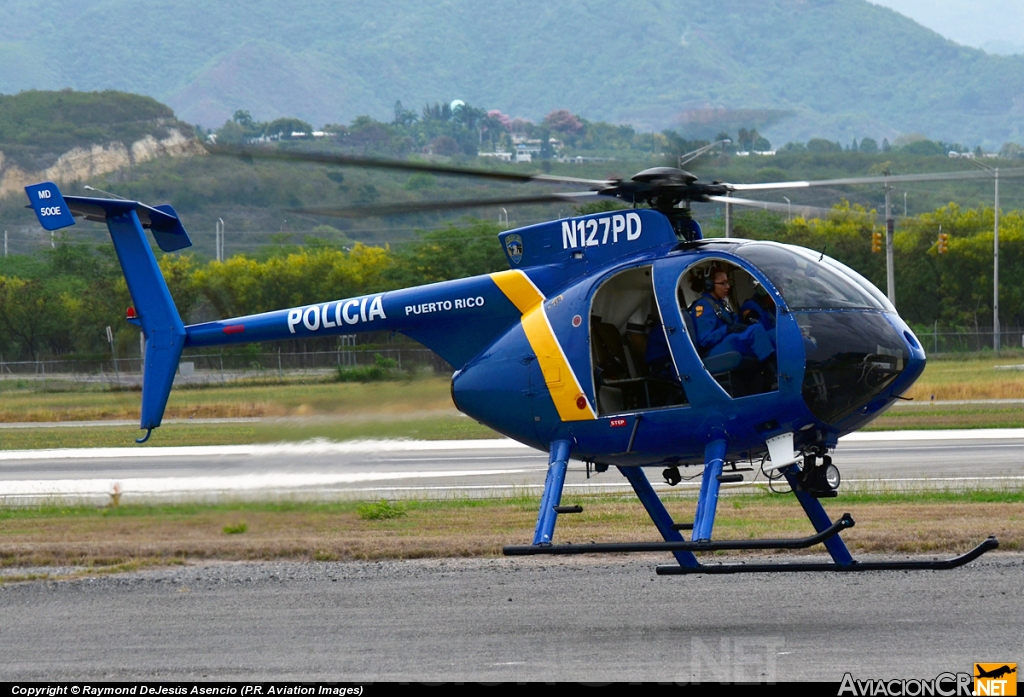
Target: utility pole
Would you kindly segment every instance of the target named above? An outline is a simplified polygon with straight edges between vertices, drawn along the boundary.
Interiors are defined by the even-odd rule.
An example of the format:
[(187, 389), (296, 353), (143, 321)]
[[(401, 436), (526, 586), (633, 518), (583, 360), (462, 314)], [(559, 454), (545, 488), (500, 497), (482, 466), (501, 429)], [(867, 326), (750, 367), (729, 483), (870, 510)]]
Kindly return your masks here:
[[(885, 201), (886, 247), (887, 287), (887, 295), (890, 302), (895, 306), (896, 302), (895, 293), (894, 260), (893, 254), (894, 222), (891, 213), (891, 194), (892, 188), (887, 179), (885, 183)], [(884, 175), (888, 176), (891, 173), (887, 170)]]
[(999, 319), (999, 169), (970, 158), (969, 162), (982, 169), (991, 171), (994, 177), (994, 232), (993, 255), (993, 350), (997, 352), (1001, 349), (1001, 331)]
[(1000, 351), (1001, 339), (999, 316), (999, 168), (994, 168), (994, 177), (995, 198), (994, 207), (994, 241), (993, 298), (993, 350), (996, 352)]
[(218, 262), (223, 262), (224, 254), (224, 222), (222, 218), (219, 218), (216, 224), (216, 248), (215, 255)]

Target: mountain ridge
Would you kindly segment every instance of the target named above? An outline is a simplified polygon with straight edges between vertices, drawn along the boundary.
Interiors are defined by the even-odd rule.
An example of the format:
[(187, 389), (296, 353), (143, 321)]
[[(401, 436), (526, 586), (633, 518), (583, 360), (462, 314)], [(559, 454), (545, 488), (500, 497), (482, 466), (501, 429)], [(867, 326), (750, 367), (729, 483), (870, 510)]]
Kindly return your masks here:
[[(695, 1), (639, 0), (613, 7), (593, 0), (503, 2), (483, 9), (468, 0), (448, 0), (428, 6), (411, 0), (313, 1), (285, 8), (267, 0), (226, 0), (213, 6), (185, 0), (171, 8), (154, 2), (128, 4), (127, 0), (27, 0), (13, 8), (0, 34), (0, 62), (12, 67), (0, 76), (0, 93), (33, 88), (117, 89), (150, 95), (172, 106), (182, 120), (217, 127), (237, 109), (248, 109), (261, 120), (293, 115), (315, 124), (346, 123), (362, 113), (386, 120), (397, 99), (408, 105), (453, 98), (535, 120), (560, 107), (594, 120), (631, 123), (647, 131), (673, 127), (689, 137), (706, 136), (684, 117), (699, 110), (789, 112), (792, 116), (769, 123), (749, 123), (777, 143), (819, 136), (847, 142), (868, 136), (881, 140), (917, 130), (933, 138), (992, 148), (1023, 137), (1024, 120), (1024, 56), (994, 56), (953, 43), (892, 10), (860, 0), (722, 0), (714, 5)], [(133, 42), (82, 28), (117, 26), (131, 17)], [(66, 16), (64, 21), (37, 22), (38, 17)]]

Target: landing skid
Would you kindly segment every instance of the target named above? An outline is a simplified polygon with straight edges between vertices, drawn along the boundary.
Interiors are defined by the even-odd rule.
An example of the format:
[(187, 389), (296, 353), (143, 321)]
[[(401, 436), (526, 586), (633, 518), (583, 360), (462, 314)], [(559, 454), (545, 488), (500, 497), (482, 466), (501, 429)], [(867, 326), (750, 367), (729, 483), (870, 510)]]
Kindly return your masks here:
[[(711, 541), (711, 536), (717, 504), (726, 443), (718, 439), (705, 447), (705, 465), (695, 519), (693, 525), (675, 524), (640, 467), (618, 468), (627, 477), (665, 542), (570, 544), (551, 544), (558, 513), (576, 513), (583, 509), (559, 505), (567, 467), (570, 445), (567, 440), (552, 443), (548, 474), (532, 545), (506, 546), (502, 551), (507, 555), (560, 555), (612, 553), (670, 552), (675, 556), (677, 564), (657, 566), (657, 575), (723, 574), (789, 572), (851, 572), (893, 570), (948, 570), (964, 565), (999, 547), (997, 539), (991, 536), (967, 553), (947, 560), (858, 562), (852, 557), (838, 533), (855, 525), (853, 518), (847, 513), (833, 523), (818, 500), (800, 487), (800, 469), (795, 463), (780, 469), (818, 534), (796, 539)], [(754, 563), (743, 563), (702, 565), (692, 553), (732, 550), (803, 549), (823, 543), (834, 562)], [(680, 531), (692, 528), (694, 540), (685, 540)]]
[(564, 555), (598, 553), (626, 553), (668, 551), (700, 551), (704, 552), (767, 549), (802, 549), (818, 544), (848, 528), (853, 527), (855, 522), (847, 512), (843, 517), (823, 532), (806, 538), (779, 540), (738, 540), (712, 541), (687, 541), (624, 543), (594, 543), (582, 545), (571, 544), (555, 545), (506, 546), (503, 550), (504, 554), (509, 556), (546, 554), (551, 555)]
[(995, 536), (990, 536), (972, 550), (960, 556), (945, 560), (909, 561), (859, 562), (855, 560), (849, 564), (843, 565), (832, 563), (728, 564), (716, 565), (701, 565), (695, 568), (669, 565), (658, 566), (655, 571), (659, 575), (709, 574), (728, 574), (774, 572), (818, 572), (827, 571), (850, 572), (893, 570), (948, 570), (967, 564), (987, 552), (998, 548), (999, 544)]

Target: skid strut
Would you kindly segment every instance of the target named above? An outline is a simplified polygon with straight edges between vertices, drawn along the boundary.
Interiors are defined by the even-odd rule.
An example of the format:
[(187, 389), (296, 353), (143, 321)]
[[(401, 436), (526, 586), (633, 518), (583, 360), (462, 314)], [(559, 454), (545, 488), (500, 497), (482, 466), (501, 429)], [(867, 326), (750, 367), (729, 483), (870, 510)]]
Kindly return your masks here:
[[(507, 555), (561, 555), (611, 553), (671, 552), (678, 564), (657, 566), (658, 575), (725, 574), (779, 572), (853, 572), (887, 570), (948, 570), (967, 564), (1000, 545), (995, 537), (990, 537), (965, 554), (946, 560), (927, 560), (859, 562), (852, 557), (838, 533), (855, 525), (853, 518), (847, 512), (833, 524), (818, 500), (800, 486), (800, 470), (795, 463), (781, 469), (817, 534), (808, 537), (792, 539), (741, 540), (711, 541), (726, 448), (725, 440), (714, 440), (705, 447), (705, 466), (694, 523), (690, 525), (674, 522), (640, 467), (619, 467), (620, 472), (626, 477), (664, 539), (660, 542), (570, 544), (555, 545), (551, 543), (558, 513), (579, 512), (578, 507), (560, 505), (571, 444), (567, 439), (551, 443), (548, 473), (532, 545), (506, 546), (502, 551)], [(834, 561), (830, 562), (700, 564), (693, 553), (733, 550), (803, 549), (823, 543)], [(693, 540), (687, 541), (679, 531), (693, 529)]]

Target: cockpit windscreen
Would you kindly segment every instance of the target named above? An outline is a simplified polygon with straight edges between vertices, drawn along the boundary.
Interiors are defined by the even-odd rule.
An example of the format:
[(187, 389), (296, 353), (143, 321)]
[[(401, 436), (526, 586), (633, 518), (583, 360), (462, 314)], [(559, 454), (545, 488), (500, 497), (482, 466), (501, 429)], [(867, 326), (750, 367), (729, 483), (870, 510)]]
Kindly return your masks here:
[(867, 309), (889, 311), (891, 307), (880, 293), (858, 274), (848, 271), (844, 265), (818, 253), (786, 245), (761, 242), (752, 242), (741, 246), (734, 252), (757, 266), (772, 282), (783, 297), (791, 310)]

